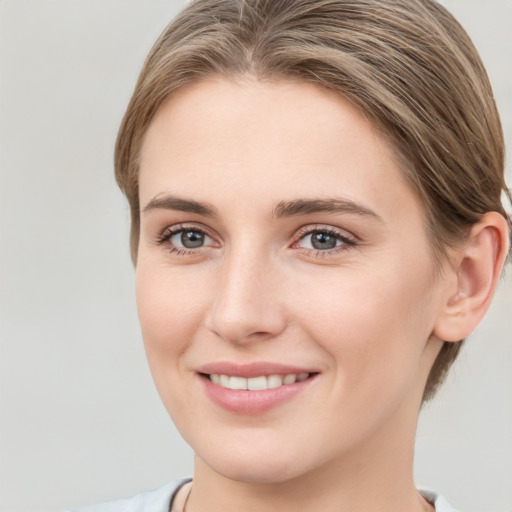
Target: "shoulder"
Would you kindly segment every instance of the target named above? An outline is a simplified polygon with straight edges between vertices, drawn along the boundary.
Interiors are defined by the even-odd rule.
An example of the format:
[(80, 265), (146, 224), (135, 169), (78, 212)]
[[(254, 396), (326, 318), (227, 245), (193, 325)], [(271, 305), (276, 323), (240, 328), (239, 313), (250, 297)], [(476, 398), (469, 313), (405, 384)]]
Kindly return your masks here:
[(189, 479), (181, 479), (173, 481), (153, 491), (143, 492), (130, 497), (93, 505), (79, 508), (70, 512), (169, 512), (171, 502), (178, 489), (185, 483), (191, 480)]
[(444, 497), (433, 491), (429, 490), (419, 490), (420, 494), (435, 507), (435, 512), (457, 512), (455, 508), (452, 507)]

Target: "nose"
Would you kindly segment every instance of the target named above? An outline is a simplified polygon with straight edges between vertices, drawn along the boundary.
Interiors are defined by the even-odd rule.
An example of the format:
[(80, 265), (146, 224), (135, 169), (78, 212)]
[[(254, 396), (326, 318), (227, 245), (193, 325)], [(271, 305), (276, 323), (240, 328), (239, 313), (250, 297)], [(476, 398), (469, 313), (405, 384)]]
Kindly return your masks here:
[(206, 327), (221, 338), (232, 343), (241, 344), (274, 338), (283, 332), (286, 327), (286, 316), (279, 297), (279, 285), (278, 272), (266, 258), (255, 256), (254, 251), (249, 250), (244, 253), (240, 251), (232, 253), (221, 265), (217, 281), (217, 285), (210, 309), (206, 317)]

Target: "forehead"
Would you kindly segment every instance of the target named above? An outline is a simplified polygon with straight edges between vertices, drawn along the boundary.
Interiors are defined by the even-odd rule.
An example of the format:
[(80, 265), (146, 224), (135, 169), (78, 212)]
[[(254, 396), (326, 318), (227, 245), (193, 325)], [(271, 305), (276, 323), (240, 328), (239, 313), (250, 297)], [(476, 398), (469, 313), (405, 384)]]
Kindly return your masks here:
[[(145, 136), (140, 159), (140, 188), (141, 204), (162, 193), (190, 195), (191, 190), (201, 200), (221, 202), (223, 189), (242, 201), (249, 199), (253, 207), (265, 203), (270, 209), (273, 202), (307, 196), (321, 197), (335, 193), (349, 199), (373, 203), (373, 207), (392, 213), (405, 205), (419, 212), (419, 202), (405, 181), (391, 146), (359, 109), (337, 94), (315, 85), (290, 81), (262, 82), (251, 78), (235, 81), (214, 77), (182, 88), (160, 107)], [(396, 201), (398, 195), (402, 199), (399, 207)]]

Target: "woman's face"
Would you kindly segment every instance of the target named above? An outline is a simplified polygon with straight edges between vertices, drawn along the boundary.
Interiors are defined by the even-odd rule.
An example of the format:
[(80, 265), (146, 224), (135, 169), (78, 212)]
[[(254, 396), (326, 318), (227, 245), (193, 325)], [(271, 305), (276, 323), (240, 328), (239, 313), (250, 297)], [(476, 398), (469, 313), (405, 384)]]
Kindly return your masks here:
[(405, 445), (411, 445), (425, 379), (441, 344), (434, 333), (447, 285), (434, 271), (420, 203), (404, 180), (388, 144), (358, 110), (343, 99), (316, 86), (289, 82), (230, 81), (213, 78), (183, 89), (160, 108), (147, 133), (142, 150), (140, 178), (141, 230), (137, 270), (137, 300), (144, 341), (153, 376), (166, 408), (204, 466), (229, 478), (252, 482), (278, 482), (332, 466), (356, 460), (366, 464), (392, 449), (398, 461)]

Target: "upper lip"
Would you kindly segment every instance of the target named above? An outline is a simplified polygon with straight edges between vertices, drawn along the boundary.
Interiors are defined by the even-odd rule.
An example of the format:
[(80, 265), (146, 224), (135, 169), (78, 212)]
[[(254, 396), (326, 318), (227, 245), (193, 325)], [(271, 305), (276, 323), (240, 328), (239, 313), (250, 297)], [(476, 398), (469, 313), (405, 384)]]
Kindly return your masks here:
[(310, 368), (270, 362), (262, 362), (238, 363), (226, 361), (210, 362), (200, 366), (195, 370), (199, 373), (208, 374), (214, 374), (243, 377), (248, 378), (260, 376), (295, 374), (308, 373), (318, 373)]

